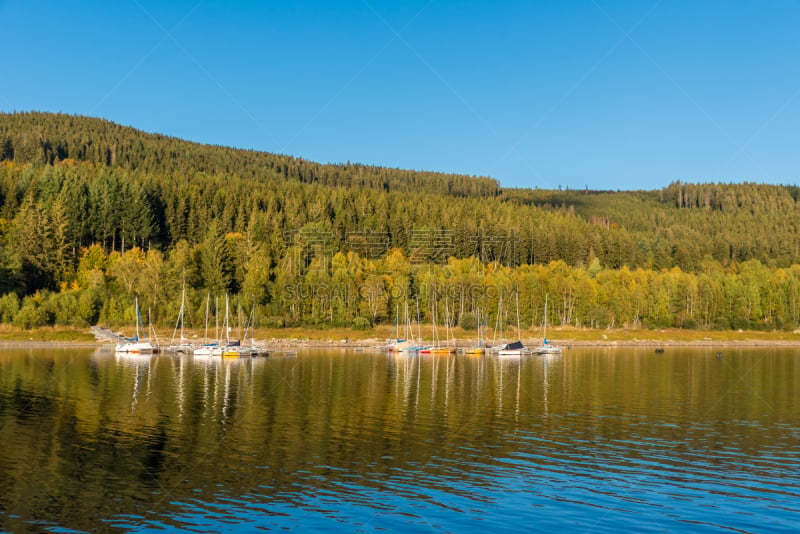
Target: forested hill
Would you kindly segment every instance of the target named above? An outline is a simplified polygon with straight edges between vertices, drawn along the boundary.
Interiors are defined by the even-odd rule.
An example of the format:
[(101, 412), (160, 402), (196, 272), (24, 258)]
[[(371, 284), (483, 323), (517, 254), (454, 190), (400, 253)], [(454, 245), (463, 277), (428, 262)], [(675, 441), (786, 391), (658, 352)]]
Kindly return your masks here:
[(474, 257), (515, 266), (562, 260), (573, 266), (587, 265), (596, 257), (604, 267), (699, 270), (707, 258), (726, 264), (754, 259), (781, 267), (800, 262), (800, 191), (797, 187), (744, 184), (671, 184), (661, 190), (632, 192), (520, 189), (500, 189), (494, 179), (353, 165), (324, 165), (286, 156), (198, 144), (144, 132), (99, 119), (47, 113), (0, 114), (0, 186), (0, 217), (12, 223), (6, 232), (6, 244), (13, 243), (13, 229), (36, 213), (41, 224), (63, 220), (65, 245), (74, 252), (94, 242), (111, 251), (144, 244), (167, 251), (183, 239), (193, 246), (207, 239), (210, 227), (223, 234), (235, 232), (260, 240), (276, 262), (292, 244), (311, 235), (324, 236), (326, 250), (349, 250), (379, 256), (395, 246), (419, 258)]
[(170, 173), (228, 175), (268, 182), (277, 179), (333, 186), (365, 188), (402, 192), (414, 191), (461, 196), (493, 197), (499, 193), (499, 182), (490, 178), (428, 172), (409, 171), (357, 164), (320, 164), (293, 157), (262, 152), (199, 144), (157, 134), (150, 134), (101, 119), (61, 114), (25, 112), (0, 115), (0, 159), (22, 163), (52, 164), (67, 159), (159, 174)]
[(749, 183), (732, 184), (708, 183), (689, 184), (675, 181), (661, 190), (621, 192), (599, 191), (561, 191), (524, 189), (504, 190), (502, 198), (524, 206), (535, 206), (565, 214), (573, 214), (590, 226), (605, 228), (612, 235), (624, 236), (619, 245), (630, 253), (623, 262), (629, 266), (646, 266), (660, 268), (678, 266), (687, 271), (697, 271), (705, 258), (726, 264), (756, 259), (767, 264), (785, 267), (800, 262), (800, 187)]
[(197, 144), (145, 133), (98, 119), (39, 113), (0, 114), (0, 296), (0, 322), (39, 324), (129, 320), (134, 296), (149, 304), (157, 321), (173, 317), (177, 293), (185, 280), (192, 306), (201, 308), (207, 295), (237, 294), (283, 324), (350, 324), (365, 317), (372, 323), (389, 320), (404, 299), (419, 299), (423, 315), (438, 298), (436, 309), (458, 310), (451, 319), (481, 309), (490, 316), (499, 312), (496, 288), (517, 292), (524, 317), (537, 315), (545, 295), (550, 292), (554, 324), (616, 325), (621, 324), (788, 327), (800, 324), (800, 190), (795, 186), (672, 183), (660, 190), (625, 192), (576, 190), (502, 189), (491, 179), (353, 165), (324, 165), (284, 156)]

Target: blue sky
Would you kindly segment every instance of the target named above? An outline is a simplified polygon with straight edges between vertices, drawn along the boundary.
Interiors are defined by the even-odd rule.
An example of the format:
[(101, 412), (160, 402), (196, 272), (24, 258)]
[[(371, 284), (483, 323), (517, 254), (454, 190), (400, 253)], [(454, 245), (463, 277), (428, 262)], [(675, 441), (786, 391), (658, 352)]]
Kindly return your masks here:
[(800, 156), (800, 3), (795, 1), (486, 1), (411, 0), (385, 3), (377, 0), (256, 2), (118, 0), (113, 2), (0, 0), (0, 45), (4, 51), (4, 74), (0, 79), (0, 111), (42, 110), (101, 117), (137, 128), (201, 142), (282, 153), (322, 162), (351, 162), (495, 177), (507, 187), (622, 189), (657, 189), (672, 181), (798, 183)]

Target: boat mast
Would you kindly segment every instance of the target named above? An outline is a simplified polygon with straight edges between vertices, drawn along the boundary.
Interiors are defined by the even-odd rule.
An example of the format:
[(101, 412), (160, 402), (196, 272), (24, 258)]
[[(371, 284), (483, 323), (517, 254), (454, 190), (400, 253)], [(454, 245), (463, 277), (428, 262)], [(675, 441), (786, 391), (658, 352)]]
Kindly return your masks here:
[(547, 343), (546, 335), (547, 317), (547, 312), (548, 294), (546, 293), (545, 303), (544, 307), (543, 328), (543, 343)]
[(432, 348), (439, 348), (440, 344), (438, 336), (438, 332), (436, 326), (436, 300), (435, 289), (432, 288), (431, 303), (431, 317), (432, 323), (431, 327), (432, 343)]
[(497, 323), (499, 326), (499, 340), (502, 344), (504, 340), (503, 335), (503, 321), (504, 323), (502, 304), (503, 304), (502, 297), (502, 293), (499, 298), (498, 311), (498, 316)]
[(182, 298), (180, 312), (180, 336), (181, 334), (180, 340), (182, 344), (184, 340), (184, 325), (185, 303), (185, 281), (184, 279), (182, 289)]
[(152, 323), (151, 309), (152, 308), (148, 307), (148, 328), (149, 334), (154, 340), (156, 344), (158, 346), (158, 342), (157, 333)]
[(479, 307), (477, 310), (477, 315), (478, 325), (479, 335), (478, 346), (482, 346), (483, 344), (483, 326), (481, 318), (480, 309)]
[(181, 305), (178, 318), (174, 329), (172, 338), (171, 343), (173, 346), (175, 343), (175, 338), (178, 330), (180, 327), (180, 342), (182, 343), (184, 339), (184, 323), (183, 316), (184, 318), (185, 300), (185, 281), (184, 279), (182, 290), (182, 294)]
[(390, 342), (396, 342), (399, 335), (398, 316), (399, 318), (399, 304), (396, 304), (396, 314), (392, 332), (390, 335)]
[(135, 300), (135, 304), (136, 326), (136, 340), (138, 343), (139, 339), (139, 327), (140, 317), (138, 305), (138, 297), (136, 297)]
[(413, 334), (410, 330), (410, 321), (408, 303), (407, 299), (406, 299), (404, 307), (405, 308), (404, 313), (405, 317), (404, 318), (404, 336), (406, 340), (413, 340)]
[(230, 330), (228, 317), (229, 311), (229, 302), (228, 295), (226, 292), (225, 307), (225, 318), (224, 322), (225, 338), (225, 345), (229, 347), (229, 330)]
[(210, 292), (207, 296), (206, 310), (205, 317), (205, 336), (206, 342), (208, 339), (208, 333), (209, 319), (210, 297)]
[(422, 338), (421, 335), (421, 319), (419, 305), (419, 299), (417, 295), (416, 300), (416, 317), (417, 321), (418, 331), (417, 343), (421, 343)]
[[(445, 295), (445, 324), (446, 342), (446, 346), (450, 347), (450, 341), (451, 335), (449, 321), (449, 311), (447, 295)], [(453, 347), (455, 344), (453, 342)]]

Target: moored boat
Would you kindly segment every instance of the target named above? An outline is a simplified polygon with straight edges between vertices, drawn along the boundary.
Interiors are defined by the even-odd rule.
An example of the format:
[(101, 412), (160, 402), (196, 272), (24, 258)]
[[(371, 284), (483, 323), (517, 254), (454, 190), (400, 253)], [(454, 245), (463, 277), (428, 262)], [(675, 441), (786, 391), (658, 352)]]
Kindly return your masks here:
[(456, 353), (456, 347), (433, 347), (431, 348), (425, 348), (419, 351), (420, 353), (429, 354), (452, 354)]
[(547, 310), (548, 296), (546, 293), (545, 300), (543, 323), (543, 340), (542, 344), (534, 348), (533, 352), (539, 355), (548, 355), (561, 354), (561, 348), (551, 343), (546, 337), (547, 317)]
[[(181, 306), (171, 342), (164, 350), (169, 353), (175, 353), (188, 354), (193, 352), (194, 348), (193, 344), (186, 339), (184, 335), (185, 298), (185, 281), (182, 290)], [(180, 336), (176, 342), (176, 337), (180, 329)]]
[(479, 336), (477, 344), (468, 348), (464, 349), (464, 353), (468, 355), (483, 355), (486, 351), (483, 340), (484, 334), (484, 323), (486, 319), (482, 320), (480, 312), (479, 308), (477, 312)]
[(155, 347), (148, 341), (140, 341), (134, 338), (130, 338), (124, 343), (117, 344), (115, 348), (115, 352), (126, 353), (134, 353), (151, 354), (155, 352)]
[(449, 314), (447, 308), (447, 304), (445, 301), (445, 324), (446, 338), (445, 345), (440, 345), (436, 323), (436, 297), (434, 292), (431, 301), (431, 319), (432, 341), (432, 346), (423, 349), (418, 352), (425, 354), (430, 354), (447, 355), (456, 353), (456, 349), (455, 344), (450, 345)]
[[(497, 349), (497, 354), (500, 356), (520, 356), (533, 354), (531, 350), (523, 345), (521, 338), (515, 341)], [(518, 293), (516, 296), (517, 322), (517, 332), (520, 336), (520, 323), (519, 312)]]
[(497, 351), (498, 356), (517, 356), (528, 355), (532, 354), (532, 350), (524, 346), (520, 339), (518, 341), (511, 343), (507, 344), (502, 348)]
[(222, 347), (216, 344), (211, 344), (195, 347), (192, 353), (194, 357), (199, 358), (218, 356), (222, 356)]
[(121, 353), (144, 354), (151, 354), (157, 351), (157, 348), (149, 341), (145, 339), (140, 339), (139, 333), (140, 329), (141, 319), (138, 306), (138, 299), (135, 299), (136, 331), (135, 338), (126, 338), (125, 342), (119, 343), (115, 346), (115, 351)]

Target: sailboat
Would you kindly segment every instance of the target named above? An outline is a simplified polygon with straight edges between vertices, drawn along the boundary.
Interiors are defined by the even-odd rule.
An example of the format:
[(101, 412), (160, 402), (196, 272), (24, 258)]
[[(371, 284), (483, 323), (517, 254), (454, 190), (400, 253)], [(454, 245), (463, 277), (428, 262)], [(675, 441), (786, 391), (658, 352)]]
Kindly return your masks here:
[(543, 343), (539, 346), (534, 349), (535, 353), (540, 355), (557, 354), (561, 354), (562, 351), (560, 347), (554, 345), (548, 340), (546, 336), (547, 318), (547, 309), (548, 295), (546, 294), (544, 310), (543, 327)]
[[(182, 290), (181, 306), (171, 342), (169, 346), (165, 349), (166, 352), (185, 353), (191, 353), (195, 347), (184, 337), (185, 296), (185, 281)], [(180, 329), (180, 336), (176, 344), (176, 336)]]
[(485, 353), (485, 348), (483, 344), (484, 324), (480, 312), (479, 308), (477, 312), (479, 335), (478, 344), (471, 347), (466, 348), (464, 352), (469, 355), (481, 355)]
[[(204, 358), (214, 356), (220, 356), (222, 353), (222, 349), (219, 344), (219, 338), (218, 331), (219, 327), (218, 322), (218, 309), (217, 300), (215, 296), (215, 337), (217, 341), (213, 343), (207, 343), (201, 346), (194, 348), (193, 353), (194, 357), (199, 358)], [(208, 340), (208, 329), (210, 300), (210, 295), (208, 295), (206, 304), (205, 325), (205, 339)]]
[[(497, 352), (499, 356), (517, 356), (528, 355), (532, 353), (530, 349), (524, 346), (520, 339), (515, 342), (508, 344)], [(516, 297), (517, 319), (517, 332), (519, 336), (520, 330), (519, 308), (518, 299), (518, 293)]]
[(435, 299), (435, 294), (432, 300), (432, 326), (433, 346), (431, 347), (420, 350), (421, 353), (434, 354), (454, 354), (456, 350), (455, 346), (449, 346), (450, 341), (448, 319), (447, 303), (445, 300), (446, 307), (445, 318), (446, 340), (446, 345), (443, 346), (439, 345), (439, 341), (436, 327), (435, 310), (436, 312)]
[(399, 304), (396, 311), (395, 320), (390, 338), (387, 341), (386, 346), (386, 350), (392, 352), (399, 351), (401, 347), (411, 344), (404, 338), (399, 337)]
[(239, 357), (241, 348), (239, 340), (234, 341), (230, 339), (229, 309), (229, 298), (226, 292), (225, 309), (225, 318), (224, 322), (225, 342), (222, 352), (222, 357)]
[(121, 353), (139, 353), (152, 354), (154, 351), (154, 347), (151, 342), (150, 342), (145, 339), (140, 339), (139, 335), (141, 323), (141, 317), (138, 305), (138, 298), (135, 298), (136, 329), (136, 333), (135, 337), (126, 339), (124, 343), (118, 343), (115, 348), (115, 351)]
[[(492, 341), (492, 345), (487, 349), (491, 353), (497, 353), (502, 349), (506, 348), (507, 344), (503, 343), (502, 323), (503, 321), (503, 309), (502, 311), (503, 304), (502, 293), (499, 298), (496, 321), (493, 340)], [(500, 341), (499, 345), (497, 342), (498, 338)], [(499, 337), (498, 334), (498, 328), (499, 330)]]
[[(254, 303), (246, 323), (240, 349), (240, 355), (247, 356), (266, 356), (269, 352), (265, 346), (257, 343), (255, 337), (255, 312), (256, 308)], [(249, 342), (248, 341), (248, 332), (251, 332)]]
[[(408, 314), (408, 303), (406, 300), (405, 307), (405, 327), (407, 335), (405, 340), (396, 344), (394, 350), (398, 352), (407, 353), (417, 353), (426, 348), (426, 347), (419, 345), (414, 338), (413, 326), (411, 324), (411, 320)], [(418, 301), (417, 304), (417, 325), (419, 329), (419, 314)], [(417, 337), (421, 339), (421, 335), (418, 330)]]

